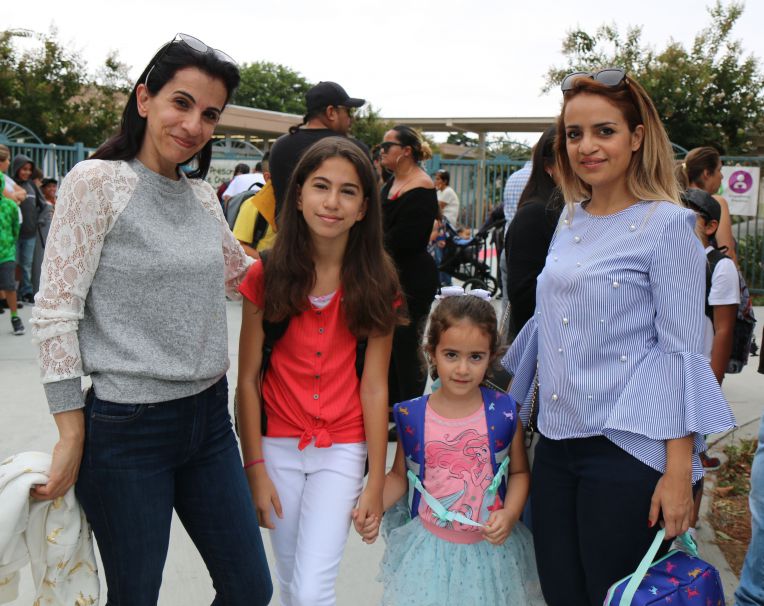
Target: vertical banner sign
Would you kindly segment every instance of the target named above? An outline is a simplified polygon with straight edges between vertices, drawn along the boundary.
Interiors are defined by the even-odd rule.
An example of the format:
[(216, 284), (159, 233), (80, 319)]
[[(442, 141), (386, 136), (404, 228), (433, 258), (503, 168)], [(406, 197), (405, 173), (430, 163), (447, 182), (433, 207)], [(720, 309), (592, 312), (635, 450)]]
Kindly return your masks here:
[(735, 215), (755, 216), (757, 212), (760, 186), (760, 167), (722, 166), (722, 173), (723, 178), (720, 193), (728, 202), (730, 214)]

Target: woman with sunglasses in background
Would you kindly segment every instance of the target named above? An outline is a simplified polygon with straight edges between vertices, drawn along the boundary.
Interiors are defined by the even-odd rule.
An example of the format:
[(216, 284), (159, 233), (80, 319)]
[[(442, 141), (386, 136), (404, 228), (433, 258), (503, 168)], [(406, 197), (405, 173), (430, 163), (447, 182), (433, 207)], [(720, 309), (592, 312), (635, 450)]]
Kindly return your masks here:
[[(536, 312), (521, 331), (503, 362), (515, 375), (511, 391), (519, 401), (531, 402), (537, 373), (538, 430), (541, 435), (535, 451), (532, 484), (532, 513), (537, 563), (544, 596), (549, 606), (601, 606), (610, 585), (634, 571), (662, 524), (669, 539), (687, 531), (692, 511), (692, 487), (704, 474), (697, 454), (706, 448), (702, 435), (734, 427), (734, 419), (703, 353), (705, 254), (694, 232), (695, 214), (680, 205), (670, 145), (653, 103), (642, 87), (617, 68), (592, 74), (576, 73), (563, 79), (563, 108), (557, 126), (556, 156), (561, 188), (568, 205), (538, 281)], [(526, 403), (520, 411), (526, 422), (530, 408)]]
[[(207, 565), (217, 595), (212, 604), (267, 604), (273, 592), (259, 529), (230, 420), (226, 376), (228, 364), (225, 293), (234, 296), (250, 262), (228, 228), (213, 188), (202, 180), (210, 166), (212, 133), (240, 78), (233, 59), (182, 33), (159, 50), (141, 75), (128, 100), (119, 133), (102, 145), (89, 160), (77, 164), (63, 181), (45, 253), (41, 283), (33, 318), (45, 391), (61, 437), (54, 449), (49, 482), (32, 493), (39, 500), (61, 497), (76, 480), (76, 493), (93, 529), (102, 558), (108, 589), (108, 604), (154, 605), (158, 600), (174, 508)], [(83, 398), (80, 377), (89, 374), (94, 385)]]
[(393, 172), (393, 176), (383, 187), (381, 193), (385, 247), (392, 257), (398, 270), (402, 289), (405, 295), (410, 322), (407, 326), (399, 326), (395, 329), (389, 374), (389, 405), (420, 396), (424, 393), (427, 378), (419, 357), (420, 333), (439, 285), (439, 278), (435, 263), (427, 248), (435, 220), (440, 215), (436, 192), (432, 178), (420, 167), (420, 162), (433, 156), (430, 147), (417, 131), (405, 125), (398, 125), (386, 132), (381, 147), (381, 166)]

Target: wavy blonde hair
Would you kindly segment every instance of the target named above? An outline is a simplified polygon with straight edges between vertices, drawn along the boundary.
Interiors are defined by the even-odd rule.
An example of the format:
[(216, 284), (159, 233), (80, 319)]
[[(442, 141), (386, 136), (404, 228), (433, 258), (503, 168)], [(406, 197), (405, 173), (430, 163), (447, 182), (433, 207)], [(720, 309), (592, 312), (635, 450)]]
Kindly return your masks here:
[(591, 197), (591, 187), (574, 172), (567, 154), (564, 117), (567, 104), (579, 94), (589, 94), (603, 96), (620, 110), (632, 133), (640, 123), (644, 128), (644, 136), (640, 148), (633, 153), (626, 173), (626, 185), (630, 194), (640, 200), (664, 200), (681, 205), (679, 188), (674, 173), (674, 157), (670, 142), (653, 102), (647, 93), (636, 81), (627, 77), (621, 85), (610, 87), (584, 75), (575, 80), (571, 89), (565, 92), (562, 109), (557, 122), (558, 136), (556, 140), (556, 161), (560, 177), (560, 187), (567, 203), (574, 203)]

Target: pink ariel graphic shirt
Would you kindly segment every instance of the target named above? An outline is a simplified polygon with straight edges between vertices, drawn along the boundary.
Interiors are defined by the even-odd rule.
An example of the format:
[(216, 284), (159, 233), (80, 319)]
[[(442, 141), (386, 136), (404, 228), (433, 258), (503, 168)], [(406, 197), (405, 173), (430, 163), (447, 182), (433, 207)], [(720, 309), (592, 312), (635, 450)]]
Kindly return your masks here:
[[(490, 457), (489, 440), (484, 409), (481, 405), (478, 410), (468, 417), (457, 419), (448, 419), (437, 414), (428, 403), (425, 416), (425, 462), (424, 485), (428, 492), (439, 500), (447, 510), (461, 512), (465, 517), (483, 524), (487, 521), (491, 511), (502, 506), (498, 496), (486, 498), (485, 494), (494, 477)], [(419, 516), (425, 528), (442, 539), (458, 543), (474, 543), (484, 540), (480, 528), (456, 522), (444, 522), (435, 517), (423, 498), (419, 506)]]

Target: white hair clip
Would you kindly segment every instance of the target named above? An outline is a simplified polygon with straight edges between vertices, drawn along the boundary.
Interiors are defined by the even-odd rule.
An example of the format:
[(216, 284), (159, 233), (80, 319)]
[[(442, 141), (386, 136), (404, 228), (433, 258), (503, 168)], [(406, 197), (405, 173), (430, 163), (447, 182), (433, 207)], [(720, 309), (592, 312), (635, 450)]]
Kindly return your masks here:
[(454, 296), (464, 296), (466, 295), (475, 296), (485, 301), (490, 302), (492, 299), (491, 293), (484, 289), (473, 289), (466, 292), (461, 286), (447, 286), (441, 288), (440, 295), (436, 295), (435, 299), (443, 299)]

